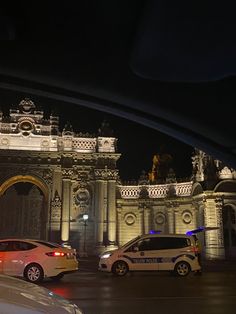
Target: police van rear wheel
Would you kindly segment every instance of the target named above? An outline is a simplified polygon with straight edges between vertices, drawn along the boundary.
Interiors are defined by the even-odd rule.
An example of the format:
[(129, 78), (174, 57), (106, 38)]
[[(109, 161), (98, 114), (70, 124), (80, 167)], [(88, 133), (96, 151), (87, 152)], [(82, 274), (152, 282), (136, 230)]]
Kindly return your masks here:
[(123, 261), (117, 261), (117, 263), (116, 261), (112, 267), (112, 271), (114, 275), (118, 276), (122, 276), (126, 275), (129, 269), (127, 263)]
[(182, 262), (178, 262), (175, 267), (175, 274), (179, 276), (186, 276), (190, 273), (191, 269), (190, 265), (188, 265), (190, 264), (184, 261), (180, 261)]

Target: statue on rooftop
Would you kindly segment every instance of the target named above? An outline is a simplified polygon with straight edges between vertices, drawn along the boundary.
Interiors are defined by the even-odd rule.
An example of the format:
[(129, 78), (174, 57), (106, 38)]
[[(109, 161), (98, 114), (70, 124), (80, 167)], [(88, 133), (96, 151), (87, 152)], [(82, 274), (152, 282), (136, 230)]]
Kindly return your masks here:
[(98, 130), (98, 135), (102, 137), (112, 137), (113, 135), (113, 131), (110, 126), (109, 122), (107, 120), (103, 120), (103, 121), (100, 128)]
[(154, 183), (158, 181), (164, 181), (166, 178), (173, 158), (172, 157), (170, 154), (164, 152), (162, 148), (160, 151), (160, 153), (156, 153), (153, 157), (152, 171), (149, 171), (148, 177), (150, 182)]

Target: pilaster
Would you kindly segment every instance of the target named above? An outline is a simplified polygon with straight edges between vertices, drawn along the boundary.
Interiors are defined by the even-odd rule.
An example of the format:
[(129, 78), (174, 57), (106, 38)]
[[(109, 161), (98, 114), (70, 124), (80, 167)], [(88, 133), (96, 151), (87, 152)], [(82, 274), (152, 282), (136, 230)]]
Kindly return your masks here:
[(205, 201), (204, 215), (205, 227), (218, 227), (218, 229), (214, 230), (207, 231), (205, 235), (206, 247), (206, 258), (209, 259), (224, 259), (225, 257), (224, 242), (223, 237), (222, 214), (222, 207), (223, 203), (221, 198), (216, 198), (210, 197), (212, 198), (206, 198)]
[(144, 233), (147, 234), (150, 232), (151, 226), (151, 212), (150, 208), (147, 208), (144, 204)]
[(173, 208), (169, 208), (167, 211), (168, 227), (169, 232), (170, 234), (174, 234), (175, 232), (175, 215), (174, 210)]
[(96, 246), (99, 247), (103, 245), (103, 236), (104, 212), (104, 183), (102, 180), (98, 180), (97, 182), (96, 180), (96, 191), (98, 192), (97, 199), (96, 219), (97, 224), (96, 235), (96, 239), (97, 243)]
[(122, 208), (120, 204), (117, 207), (117, 237), (118, 247), (121, 243), (121, 224)]
[(140, 227), (139, 225), (140, 231), (140, 235), (143, 235), (145, 233), (144, 224), (144, 209), (142, 205), (139, 207), (139, 217)]
[(116, 181), (112, 180), (109, 180), (108, 183), (108, 241), (109, 246), (112, 245), (112, 246), (116, 245), (117, 242), (116, 237), (116, 213)]
[(62, 186), (63, 187), (62, 192), (63, 193), (62, 198), (62, 202), (61, 229), (61, 239), (63, 242), (67, 242), (69, 241), (70, 221), (70, 189), (71, 183), (70, 179), (66, 178), (63, 178), (62, 183), (63, 183)]

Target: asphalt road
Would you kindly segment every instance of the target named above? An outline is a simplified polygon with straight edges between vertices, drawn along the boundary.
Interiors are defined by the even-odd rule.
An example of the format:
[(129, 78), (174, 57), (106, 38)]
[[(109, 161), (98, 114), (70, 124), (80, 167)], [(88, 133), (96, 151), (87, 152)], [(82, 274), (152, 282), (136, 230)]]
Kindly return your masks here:
[(236, 312), (236, 266), (231, 263), (225, 263), (217, 264), (213, 263), (204, 266), (204, 270), (202, 276), (195, 276), (191, 274), (187, 277), (183, 278), (172, 276), (168, 273), (148, 272), (141, 272), (129, 274), (124, 277), (116, 277), (110, 274), (102, 273), (97, 271), (97, 265), (96, 261), (88, 259), (84, 259), (80, 261), (80, 270), (76, 273), (65, 276), (60, 282), (45, 281), (42, 285), (56, 293), (74, 302), (83, 310), (85, 314), (135, 314), (158, 313), (164, 314), (166, 313), (185, 314), (230, 314)]

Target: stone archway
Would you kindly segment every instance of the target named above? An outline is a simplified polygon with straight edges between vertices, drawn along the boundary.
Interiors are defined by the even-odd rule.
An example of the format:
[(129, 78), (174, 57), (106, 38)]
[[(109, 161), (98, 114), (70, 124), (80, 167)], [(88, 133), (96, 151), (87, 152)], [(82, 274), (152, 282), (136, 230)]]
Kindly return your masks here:
[(32, 176), (14, 176), (3, 183), (0, 187), (0, 237), (21, 237), (46, 239), (47, 237), (46, 223), (48, 219), (47, 214), (48, 195), (47, 188), (44, 183)]
[(226, 258), (236, 258), (236, 206), (230, 205), (232, 204), (228, 204), (223, 207), (222, 215), (223, 217), (224, 243), (225, 249)]

